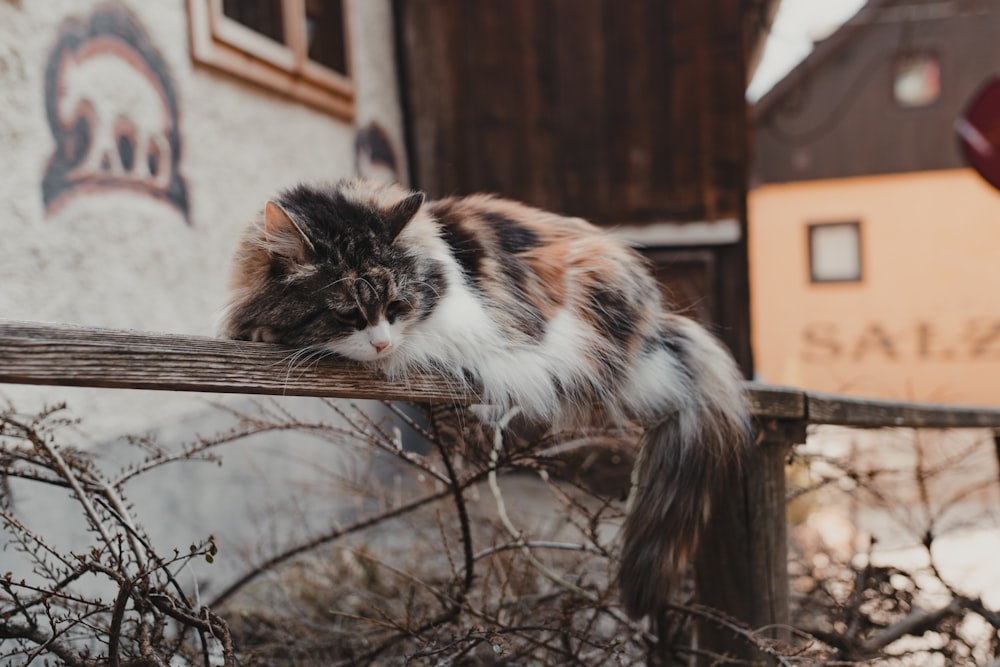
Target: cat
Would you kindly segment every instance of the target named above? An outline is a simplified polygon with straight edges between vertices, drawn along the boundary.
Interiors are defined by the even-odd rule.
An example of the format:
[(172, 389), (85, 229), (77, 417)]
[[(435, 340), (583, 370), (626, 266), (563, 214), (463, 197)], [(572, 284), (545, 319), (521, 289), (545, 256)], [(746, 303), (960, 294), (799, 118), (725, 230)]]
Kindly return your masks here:
[(748, 445), (748, 407), (740, 372), (721, 344), (700, 325), (669, 310), (646, 262), (639, 253), (583, 219), (566, 217), (487, 194), (426, 201), (424, 195), (398, 186), (356, 180), (327, 185), (299, 185), (280, 194), (251, 222), (237, 249), (231, 283), (232, 298), (223, 319), (223, 334), (229, 338), (277, 343), (338, 355), (380, 368), (389, 377), (404, 378), (410, 370), (437, 372), (476, 391), (485, 405), (520, 409), (526, 417), (566, 429), (583, 424), (596, 412), (645, 426), (624, 525), (619, 580), (624, 610), (633, 619), (658, 612), (690, 562), (715, 493), (738, 467)]

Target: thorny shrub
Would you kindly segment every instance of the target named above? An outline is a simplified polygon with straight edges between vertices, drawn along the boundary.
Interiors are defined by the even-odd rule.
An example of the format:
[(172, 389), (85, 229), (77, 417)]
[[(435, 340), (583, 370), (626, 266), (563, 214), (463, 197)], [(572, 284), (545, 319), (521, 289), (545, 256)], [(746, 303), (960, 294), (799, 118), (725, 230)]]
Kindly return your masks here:
[[(703, 664), (858, 665), (862, 664), (997, 666), (999, 614), (974, 591), (965, 591), (937, 566), (935, 544), (963, 525), (996, 529), (995, 515), (973, 516), (969, 508), (996, 497), (996, 479), (954, 486), (963, 465), (993, 444), (981, 439), (949, 455), (932, 454), (920, 436), (905, 445), (915, 454), (899, 466), (812, 443), (798, 451), (788, 469), (791, 489), (793, 617), (790, 626), (755, 630), (688, 600), (677, 600), (654, 625), (629, 621), (619, 609), (613, 581), (617, 540), (632, 459), (628, 432), (590, 433), (558, 439), (516, 422), (494, 432), (456, 408), (425, 408), (421, 416), (390, 403), (384, 420), (353, 404), (326, 400), (329, 419), (305, 422), (273, 402), (237, 414), (238, 428), (173, 448), (135, 437), (143, 458), (114, 471), (60, 441), (70, 423), (61, 407), (28, 417), (9, 410), (0, 415), (0, 513), (6, 545), (32, 563), (30, 573), (0, 573), (0, 664), (133, 665), (423, 665), (530, 664), (534, 665)], [(341, 474), (337, 492), (354, 494), (362, 511), (352, 520), (276, 549), (206, 602), (181, 585), (178, 574), (190, 560), (215, 556), (213, 538), (165, 554), (155, 551), (125, 495), (128, 484), (156, 468), (212, 458), (218, 449), (254, 434), (302, 431), (358, 451), (392, 472), (390, 484), (380, 484), (368, 466), (362, 475)], [(34, 527), (9, 493), (12, 482), (47, 485), (72, 499), (88, 529), (90, 544), (66, 548)], [(916, 566), (885, 561), (860, 517), (866, 502), (886, 525), (902, 520), (905, 534), (913, 534), (926, 559)], [(809, 519), (849, 505), (854, 532), (846, 545), (824, 543)], [(697, 644), (698, 626), (721, 627), (744, 642), (753, 658), (727, 658)], [(424, 449), (404, 446), (412, 437), (424, 443)]]

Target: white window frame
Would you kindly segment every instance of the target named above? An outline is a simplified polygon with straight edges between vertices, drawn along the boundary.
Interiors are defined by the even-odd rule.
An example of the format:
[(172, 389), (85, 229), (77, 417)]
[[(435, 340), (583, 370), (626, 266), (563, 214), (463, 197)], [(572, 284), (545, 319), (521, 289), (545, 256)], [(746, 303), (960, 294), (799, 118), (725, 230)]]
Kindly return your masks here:
[[(862, 234), (860, 221), (842, 221), (832, 222), (813, 223), (808, 225), (808, 257), (810, 282), (814, 284), (841, 283), (860, 283), (863, 279), (863, 273)], [(837, 229), (850, 228), (854, 230), (855, 247), (847, 249), (855, 255), (848, 260), (853, 264), (853, 270), (849, 272), (839, 268), (821, 267), (826, 261), (821, 258), (820, 253), (824, 251), (819, 245), (821, 238), (822, 231)]]

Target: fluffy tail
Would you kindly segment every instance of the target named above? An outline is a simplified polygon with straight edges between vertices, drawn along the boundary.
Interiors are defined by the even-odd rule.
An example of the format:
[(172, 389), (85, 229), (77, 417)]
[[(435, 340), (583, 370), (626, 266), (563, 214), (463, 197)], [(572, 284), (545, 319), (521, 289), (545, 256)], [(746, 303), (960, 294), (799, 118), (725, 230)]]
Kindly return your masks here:
[(658, 419), (649, 420), (634, 469), (630, 509), (623, 528), (624, 543), (619, 578), (623, 604), (628, 615), (635, 619), (658, 612), (681, 578), (696, 549), (699, 533), (708, 517), (719, 487), (737, 471), (748, 445), (749, 417), (743, 383), (734, 362), (719, 342), (693, 321), (673, 315), (664, 318), (661, 334), (664, 349), (674, 358), (673, 364), (683, 379), (681, 392), (675, 386)]

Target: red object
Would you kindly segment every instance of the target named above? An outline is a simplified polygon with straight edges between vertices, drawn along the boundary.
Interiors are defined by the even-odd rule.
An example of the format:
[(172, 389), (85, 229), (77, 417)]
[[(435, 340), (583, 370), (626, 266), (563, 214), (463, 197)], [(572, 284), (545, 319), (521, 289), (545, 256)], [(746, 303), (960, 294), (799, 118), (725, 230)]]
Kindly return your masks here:
[(955, 129), (966, 161), (987, 181), (996, 188), (1000, 190), (1000, 77), (995, 76), (986, 82), (975, 94), (963, 114), (956, 120)]

